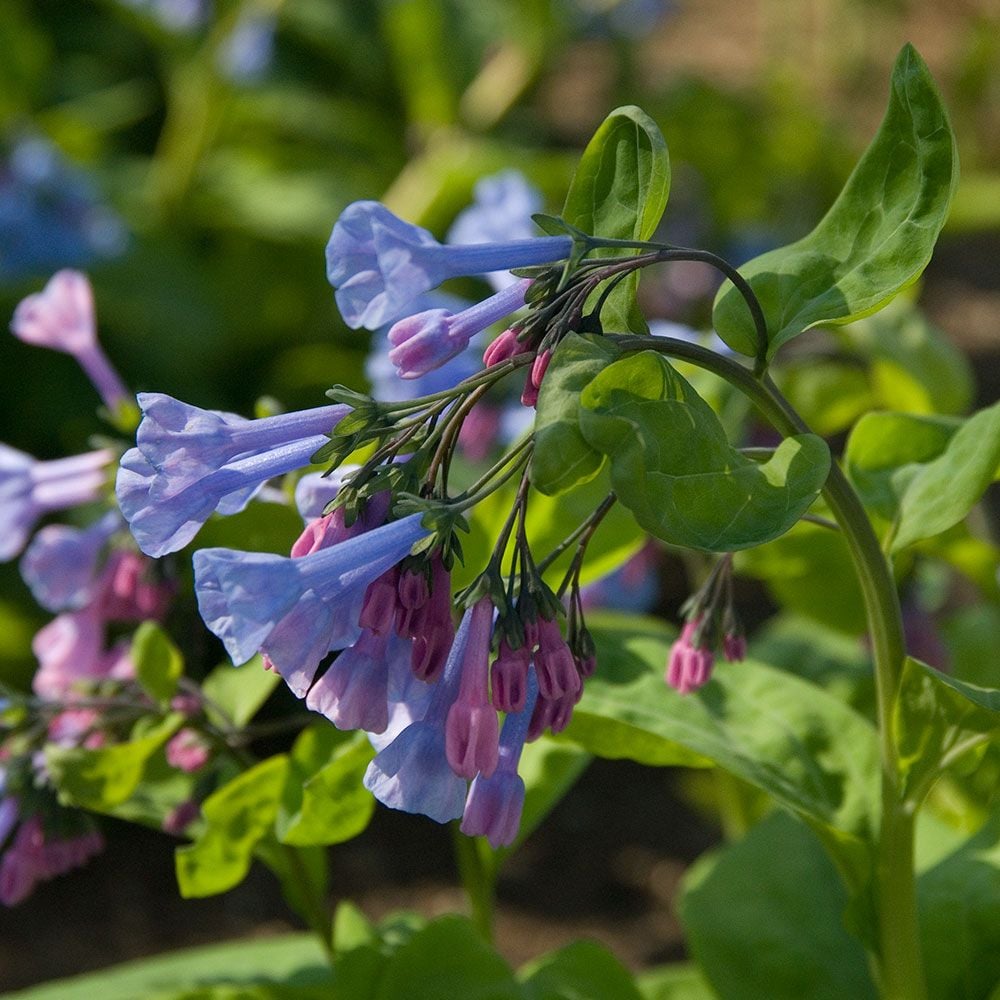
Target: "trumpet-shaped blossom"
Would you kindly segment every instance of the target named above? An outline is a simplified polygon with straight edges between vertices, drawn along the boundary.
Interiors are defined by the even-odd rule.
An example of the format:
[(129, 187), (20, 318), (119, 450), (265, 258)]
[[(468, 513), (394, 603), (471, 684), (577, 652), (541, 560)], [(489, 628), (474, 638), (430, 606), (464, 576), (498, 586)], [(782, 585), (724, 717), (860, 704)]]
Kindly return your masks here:
[[(468, 244), (495, 243), (532, 238), (536, 230), (531, 216), (543, 209), (541, 193), (517, 170), (508, 170), (478, 180), (474, 188), (474, 203), (462, 211), (454, 221), (447, 237), (449, 243), (464, 245)], [(497, 291), (519, 280), (506, 270), (485, 273), (486, 278)]]
[(468, 609), (464, 616), (455, 638), (441, 677), (433, 687), (425, 714), (402, 729), (389, 745), (384, 745), (369, 765), (364, 778), (364, 785), (386, 806), (408, 812), (424, 814), (440, 823), (462, 816), (466, 797), (466, 781), (456, 774), (449, 763), (446, 748), (445, 726), (448, 713), (458, 694), (462, 676), (462, 665), (473, 636), (473, 609)]
[(93, 598), (98, 581), (97, 565), (100, 553), (111, 537), (123, 524), (117, 511), (111, 511), (85, 529), (55, 524), (45, 526), (36, 533), (21, 559), (20, 568), (21, 575), (39, 605), (51, 612), (80, 608)]
[(190, 542), (213, 512), (231, 514), (243, 509), (257, 489), (269, 479), (295, 470), (309, 463), (312, 454), (330, 439), (320, 434), (294, 441), (260, 453), (252, 453), (229, 462), (178, 490), (174, 489), (170, 473), (157, 470), (139, 448), (130, 449), (121, 459), (115, 487), (119, 505), (140, 548), (150, 556), (159, 557), (182, 548)]
[(406, 556), (415, 542), (429, 533), (420, 523), (420, 514), (415, 514), (298, 558), (220, 548), (199, 550), (194, 556), (195, 587), (201, 615), (209, 629), (221, 639), (234, 663), (243, 663), (261, 650), (299, 697), (305, 696), (319, 663), (329, 650), (350, 646), (360, 635), (358, 621), (367, 585)]
[(109, 449), (102, 449), (63, 459), (43, 461), (0, 443), (0, 561), (6, 561), (17, 555), (23, 548), (36, 522), (47, 513), (79, 506), (98, 499), (107, 479), (107, 469), (115, 454)]
[(418, 297), (450, 278), (547, 263), (565, 258), (570, 252), (571, 238), (559, 236), (460, 246), (442, 246), (426, 229), (402, 221), (377, 201), (359, 201), (348, 206), (335, 224), (326, 251), (328, 280), (336, 289), (336, 299), (345, 323), (352, 328), (366, 327), (374, 329), (407, 315)]
[(527, 278), (519, 281), (481, 302), (457, 314), (445, 309), (431, 309), (399, 320), (389, 331), (388, 338), (393, 347), (389, 352), (389, 359), (396, 367), (401, 378), (408, 379), (416, 378), (442, 365), (465, 350), (474, 335), (523, 306), (525, 294), (531, 283)]
[(462, 832), (470, 836), (486, 836), (492, 847), (497, 848), (511, 844), (517, 836), (524, 804), (525, 786), (518, 772), (518, 766), (526, 739), (538, 692), (535, 676), (533, 672), (528, 675), (523, 708), (506, 716), (500, 736), (497, 767), (491, 775), (480, 774), (474, 778), (470, 787), (460, 828)]
[(489, 597), (484, 597), (473, 606), (469, 634), (460, 668), (461, 677), (458, 695), (448, 712), (445, 728), (447, 758), (453, 770), (463, 777), (471, 779), (480, 773), (487, 776), (492, 774), (497, 764), (499, 730), (497, 714), (489, 700), (489, 668), (488, 664), (494, 609)]
[(349, 411), (349, 406), (332, 405), (251, 420), (227, 413), (203, 410), (162, 393), (141, 393), (136, 397), (143, 415), (136, 433), (136, 446), (152, 467), (162, 474), (151, 494), (152, 499), (168, 498), (232, 461), (266, 453), (285, 445), (328, 433)]
[[(365, 628), (357, 641), (341, 653), (313, 685), (306, 696), (307, 707), (324, 715), (337, 727), (344, 730), (359, 729), (374, 733), (383, 733), (389, 724), (388, 688), (390, 663), (390, 640), (396, 638), (387, 632), (377, 633)], [(399, 646), (397, 640), (393, 645), (393, 653), (402, 656), (408, 666), (409, 650)]]
[(680, 694), (686, 694), (701, 687), (710, 679), (714, 662), (714, 654), (710, 648), (703, 646), (695, 646), (693, 641), (700, 622), (699, 619), (693, 619), (684, 626), (678, 639), (673, 645), (670, 652), (665, 677), (666, 683), (677, 690)]
[(16, 308), (11, 324), (12, 333), (24, 342), (65, 352), (73, 356), (87, 374), (109, 409), (116, 410), (130, 397), (120, 378), (103, 351), (97, 339), (93, 292), (85, 274), (72, 270), (60, 270), (49, 280), (42, 292), (31, 295), (22, 300)]
[(336, 497), (345, 478), (357, 471), (360, 466), (352, 464), (340, 465), (330, 476), (319, 472), (306, 474), (300, 477), (295, 486), (294, 497), (296, 508), (304, 520), (308, 522), (321, 517), (327, 505)]

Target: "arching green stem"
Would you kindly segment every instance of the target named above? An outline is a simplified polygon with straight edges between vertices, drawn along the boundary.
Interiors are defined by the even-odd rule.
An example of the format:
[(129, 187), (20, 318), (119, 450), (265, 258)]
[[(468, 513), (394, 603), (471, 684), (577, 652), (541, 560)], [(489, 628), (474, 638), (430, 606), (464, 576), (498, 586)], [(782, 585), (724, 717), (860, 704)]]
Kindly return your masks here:
[[(847, 542), (863, 594), (874, 660), (881, 762), (881, 821), (875, 860), (875, 901), (878, 917), (880, 993), (887, 1000), (922, 1000), (927, 994), (920, 950), (913, 858), (914, 842), (914, 815), (900, 795), (897, 745), (893, 715), (905, 654), (900, 607), (892, 571), (859, 498), (835, 461), (822, 493)], [(622, 335), (611, 338), (624, 351), (653, 350), (694, 364), (718, 375), (746, 395), (773, 427), (785, 436), (807, 433), (809, 429), (767, 376), (758, 377), (738, 363), (700, 346), (671, 338)]]

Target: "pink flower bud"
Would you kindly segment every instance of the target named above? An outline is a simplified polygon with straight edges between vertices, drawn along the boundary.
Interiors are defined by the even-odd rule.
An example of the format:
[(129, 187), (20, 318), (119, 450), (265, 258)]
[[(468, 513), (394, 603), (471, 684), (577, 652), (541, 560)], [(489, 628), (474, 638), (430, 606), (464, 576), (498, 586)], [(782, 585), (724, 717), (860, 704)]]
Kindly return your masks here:
[(666, 683), (677, 690), (680, 694), (686, 694), (703, 686), (710, 678), (714, 662), (714, 656), (711, 650), (702, 646), (696, 647), (691, 644), (699, 623), (697, 619), (687, 623), (682, 630), (680, 637), (672, 646), (665, 675)]
[(189, 728), (184, 728), (171, 738), (166, 747), (166, 758), (169, 765), (182, 771), (190, 773), (198, 770), (206, 764), (210, 755), (209, 748), (197, 731)]
[(517, 340), (518, 331), (514, 329), (507, 329), (488, 345), (483, 356), (484, 366), (490, 367), (524, 353), (529, 353), (530, 349)]

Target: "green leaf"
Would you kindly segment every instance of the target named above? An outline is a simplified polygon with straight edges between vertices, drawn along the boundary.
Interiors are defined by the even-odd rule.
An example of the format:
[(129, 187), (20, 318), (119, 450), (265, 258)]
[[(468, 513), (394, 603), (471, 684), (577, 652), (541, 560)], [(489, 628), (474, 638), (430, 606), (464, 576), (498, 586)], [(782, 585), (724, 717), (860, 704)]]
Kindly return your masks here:
[(861, 943), (846, 932), (842, 916), (849, 901), (835, 868), (810, 830), (787, 814), (777, 812), (756, 825), (742, 841), (696, 863), (685, 877), (680, 913), (695, 958), (721, 1000), (803, 1000), (875, 999), (877, 994), (869, 974), (866, 956)]
[(535, 446), (531, 461), (531, 482), (541, 493), (553, 496), (563, 493), (578, 484), (592, 479), (598, 472), (604, 461), (603, 455), (588, 444), (580, 430), (578, 417), (580, 392), (606, 367), (614, 361), (619, 352), (608, 340), (599, 337), (568, 334), (559, 344), (553, 354), (540, 391), (535, 420)]
[(923, 952), (930, 996), (959, 1000), (978, 1000), (989, 995), (1000, 979), (1000, 813), (995, 813), (981, 831), (919, 877), (918, 894)]
[(905, 662), (894, 711), (902, 794), (915, 805), (919, 805), (933, 782), (949, 764), (982, 753), (987, 741), (1000, 735), (1000, 690), (977, 687), (948, 676), (909, 656)]
[(188, 990), (224, 980), (234, 988), (264, 982), (294, 982), (302, 987), (332, 985), (332, 976), (320, 945), (313, 934), (290, 934), (277, 937), (258, 937), (254, 939), (183, 950), (170, 954), (122, 964), (99, 972), (52, 982), (21, 991), (3, 994), (4, 1000), (131, 1000), (155, 996), (160, 1000), (166, 991)]
[(128, 742), (95, 749), (49, 745), (45, 749), (46, 766), (58, 791), (60, 802), (100, 812), (109, 812), (129, 798), (141, 780), (147, 761), (176, 731), (183, 722), (183, 715), (174, 713), (165, 718), (138, 738)]
[(393, 954), (387, 964), (375, 996), (376, 1000), (445, 1000), (452, 997), (464, 1000), (521, 1000), (522, 994), (507, 964), (490, 948), (467, 920), (455, 915), (436, 920), (417, 933)]
[(843, 328), (839, 333), (843, 345), (851, 352), (860, 350), (869, 360), (872, 391), (877, 401), (871, 408), (893, 410), (916, 414), (962, 414), (971, 406), (974, 396), (974, 378), (969, 360), (944, 333), (934, 326), (908, 296), (901, 295), (878, 313)]
[[(648, 240), (653, 234), (663, 213), (669, 193), (671, 175), (666, 143), (656, 123), (638, 107), (626, 106), (612, 112), (600, 126), (583, 153), (567, 195), (561, 217), (584, 232), (600, 237), (630, 240)], [(639, 276), (633, 273), (608, 296), (600, 316), (606, 328), (646, 333), (646, 324), (636, 309), (635, 296)], [(607, 250), (592, 255), (622, 254), (622, 250)]]
[(959, 421), (949, 418), (891, 412), (870, 412), (860, 419), (852, 430), (844, 454), (845, 469), (866, 507), (887, 521), (896, 517), (900, 501), (922, 464), (928, 463), (941, 454), (960, 425)]
[(717, 1000), (717, 996), (705, 980), (701, 972), (694, 963), (676, 963), (643, 972), (638, 975), (636, 984), (644, 1000)]
[(809, 509), (825, 482), (829, 467), (829, 451), (821, 438), (807, 434), (785, 439), (766, 463), (753, 462), (729, 446), (724, 429), (713, 411), (659, 353), (647, 351), (619, 360), (598, 374), (581, 393), (580, 428), (587, 442), (610, 458), (612, 483), (619, 498), (647, 531), (670, 543), (706, 550), (726, 552), (760, 544), (785, 532)]
[(151, 620), (142, 623), (136, 631), (132, 642), (131, 655), (139, 682), (146, 691), (161, 704), (167, 703), (176, 691), (177, 684), (183, 672), (184, 663), (181, 653), (159, 625)]
[(799, 522), (788, 533), (763, 545), (740, 552), (735, 563), (738, 572), (761, 580), (778, 603), (785, 609), (852, 636), (859, 636), (867, 630), (867, 618), (863, 598), (847, 544), (839, 531), (808, 522)]
[(228, 663), (223, 663), (212, 670), (201, 685), (206, 701), (206, 711), (213, 724), (226, 728), (232, 727), (241, 728), (248, 724), (281, 680), (277, 672), (265, 669), (261, 656), (256, 656), (245, 664), (235, 667)]
[[(760, 301), (767, 321), (769, 358), (786, 341), (817, 325), (845, 323), (874, 312), (919, 277), (929, 260), (936, 240), (946, 218), (958, 177), (957, 149), (946, 112), (924, 62), (911, 45), (905, 45), (894, 65), (888, 109), (876, 136), (853, 171), (837, 200), (812, 232), (791, 245), (765, 253), (740, 268)], [(733, 349), (752, 356), (756, 347), (755, 330), (747, 306), (733, 284), (726, 282), (716, 298), (713, 315), (716, 331)]]
[(954, 434), (941, 454), (918, 471), (910, 481), (900, 501), (897, 526), (891, 549), (896, 552), (917, 541), (937, 535), (960, 522), (969, 512), (995, 477), (1000, 461), (1000, 402), (973, 415)]
[(290, 756), (290, 769), (276, 826), (278, 838), (281, 842), (296, 845), (329, 845), (346, 841), (360, 834), (367, 826), (374, 812), (375, 799), (362, 783), (365, 771), (375, 752), (364, 733), (343, 734), (327, 724), (308, 728), (300, 734)]
[(607, 614), (593, 617), (592, 630), (598, 649), (598, 666), (564, 735), (600, 756), (624, 757), (651, 764), (713, 762), (762, 791), (813, 824), (859, 886), (867, 875), (868, 848), (877, 820), (879, 758), (875, 730), (864, 718), (815, 685), (751, 660), (736, 664), (718, 663), (712, 680), (697, 692), (681, 697), (662, 680), (673, 633), (652, 619)]
[(214, 792), (202, 803), (202, 816), (207, 827), (195, 842), (176, 851), (176, 872), (181, 895), (186, 898), (210, 896), (227, 890), (240, 883), (248, 872), (255, 846), (270, 830), (275, 819), (288, 769), (288, 758), (282, 754), (261, 762)]
[(602, 945), (589, 941), (576, 941), (531, 963), (519, 971), (518, 977), (522, 984), (524, 1000), (641, 1000), (641, 996), (630, 973)]

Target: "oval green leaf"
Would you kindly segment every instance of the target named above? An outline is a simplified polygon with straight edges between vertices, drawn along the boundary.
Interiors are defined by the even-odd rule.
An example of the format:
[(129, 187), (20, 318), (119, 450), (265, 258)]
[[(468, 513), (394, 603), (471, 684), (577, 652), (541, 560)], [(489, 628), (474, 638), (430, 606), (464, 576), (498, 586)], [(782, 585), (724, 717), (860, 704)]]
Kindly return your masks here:
[[(761, 302), (767, 324), (769, 358), (786, 341), (819, 324), (842, 324), (875, 312), (922, 273), (946, 218), (958, 178), (957, 148), (946, 112), (925, 63), (911, 45), (903, 47), (893, 69), (889, 106), (880, 128), (832, 207), (811, 233), (795, 243), (761, 255), (739, 269)], [(732, 284), (726, 281), (715, 301), (713, 321), (719, 335), (735, 350), (753, 357), (756, 346), (755, 330), (745, 302)]]
[[(656, 123), (637, 106), (624, 106), (613, 111), (600, 126), (583, 153), (567, 195), (562, 215), (565, 221), (587, 233), (607, 238), (634, 240), (648, 240), (657, 227), (668, 199), (671, 175), (666, 143)], [(635, 298), (638, 276), (634, 274), (625, 279), (608, 297), (602, 309), (602, 320), (607, 328), (646, 333), (646, 324), (636, 309)], [(621, 254), (621, 249), (603, 252)]]
[(669, 543), (710, 551), (727, 552), (757, 545), (783, 534), (809, 509), (825, 483), (830, 461), (826, 443), (812, 434), (785, 439), (766, 463), (755, 463), (731, 447), (717, 415), (659, 353), (649, 351), (625, 358), (604, 369), (580, 394), (580, 429), (587, 442), (609, 458), (612, 484), (618, 497), (645, 530)]

